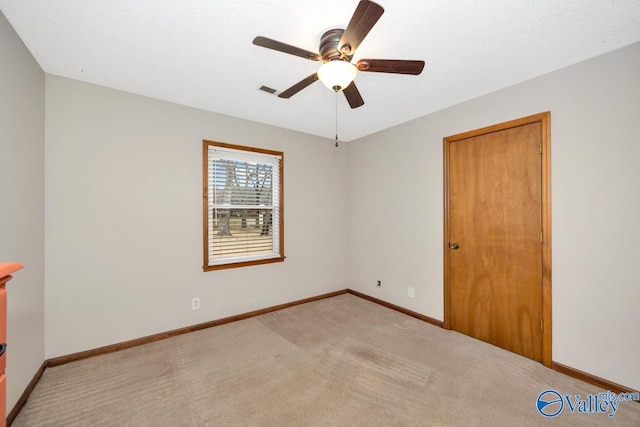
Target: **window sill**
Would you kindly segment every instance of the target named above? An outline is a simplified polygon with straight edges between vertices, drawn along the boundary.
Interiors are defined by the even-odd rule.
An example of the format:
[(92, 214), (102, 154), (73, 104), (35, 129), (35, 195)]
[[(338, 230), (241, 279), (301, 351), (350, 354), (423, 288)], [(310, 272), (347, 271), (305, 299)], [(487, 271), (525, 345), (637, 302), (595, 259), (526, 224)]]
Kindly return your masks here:
[(211, 271), (249, 266), (282, 262), (287, 258), (283, 256), (282, 257), (262, 259), (258, 260), (245, 261), (215, 265), (206, 266), (202, 267), (204, 272)]

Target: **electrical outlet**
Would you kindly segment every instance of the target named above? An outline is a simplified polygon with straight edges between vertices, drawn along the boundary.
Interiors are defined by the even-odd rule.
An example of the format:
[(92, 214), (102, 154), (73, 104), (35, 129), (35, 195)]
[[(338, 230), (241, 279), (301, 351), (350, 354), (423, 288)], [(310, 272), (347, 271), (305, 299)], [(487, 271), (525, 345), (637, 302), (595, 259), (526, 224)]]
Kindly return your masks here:
[(379, 279), (377, 282), (377, 287), (381, 287), (381, 282)]
[(194, 310), (198, 310), (200, 307), (200, 298), (198, 297), (193, 297), (191, 301), (191, 309)]
[(414, 298), (414, 288), (412, 287), (408, 287), (408, 297), (410, 298)]

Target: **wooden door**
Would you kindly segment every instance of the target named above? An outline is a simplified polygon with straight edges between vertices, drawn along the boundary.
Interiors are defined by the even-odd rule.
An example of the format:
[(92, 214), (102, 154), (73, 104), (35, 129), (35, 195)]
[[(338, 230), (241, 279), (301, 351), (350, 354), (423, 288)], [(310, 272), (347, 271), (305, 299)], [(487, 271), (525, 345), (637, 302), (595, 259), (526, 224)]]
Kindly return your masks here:
[[(548, 166), (543, 157), (544, 136), (549, 124), (541, 121), (542, 117), (528, 118), (452, 137), (445, 138), (445, 308), (445, 326), (535, 360), (547, 363), (543, 349), (545, 317), (550, 318), (550, 309), (545, 302), (545, 279), (546, 269), (544, 234), (548, 211), (547, 177), (543, 172), (543, 165)], [(550, 365), (550, 343), (548, 359)]]

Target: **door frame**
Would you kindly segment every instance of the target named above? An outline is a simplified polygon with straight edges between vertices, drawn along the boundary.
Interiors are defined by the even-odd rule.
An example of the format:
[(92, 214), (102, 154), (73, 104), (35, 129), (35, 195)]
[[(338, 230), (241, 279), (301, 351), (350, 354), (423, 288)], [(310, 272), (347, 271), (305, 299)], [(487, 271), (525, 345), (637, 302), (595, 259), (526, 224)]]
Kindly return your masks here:
[(443, 242), (444, 264), (444, 329), (451, 329), (451, 292), (449, 271), (450, 251), (448, 247), (449, 236), (449, 148), (451, 143), (457, 141), (507, 129), (534, 123), (541, 123), (541, 193), (542, 243), (541, 253), (542, 263), (542, 315), (543, 319), (542, 344), (542, 365), (552, 368), (552, 318), (551, 299), (552, 295), (551, 282), (551, 218), (550, 145), (550, 112), (545, 112), (470, 131), (443, 138), (444, 174), (444, 237)]

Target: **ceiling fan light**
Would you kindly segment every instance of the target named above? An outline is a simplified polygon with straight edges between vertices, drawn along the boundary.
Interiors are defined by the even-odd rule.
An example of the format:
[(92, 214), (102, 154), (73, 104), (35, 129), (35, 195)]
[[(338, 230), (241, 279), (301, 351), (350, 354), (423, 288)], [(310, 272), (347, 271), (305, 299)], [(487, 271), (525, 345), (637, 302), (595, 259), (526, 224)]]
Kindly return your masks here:
[(332, 60), (320, 66), (317, 73), (318, 77), (328, 89), (335, 90), (336, 86), (338, 90), (343, 90), (350, 85), (357, 75), (357, 68), (349, 62), (342, 60)]

